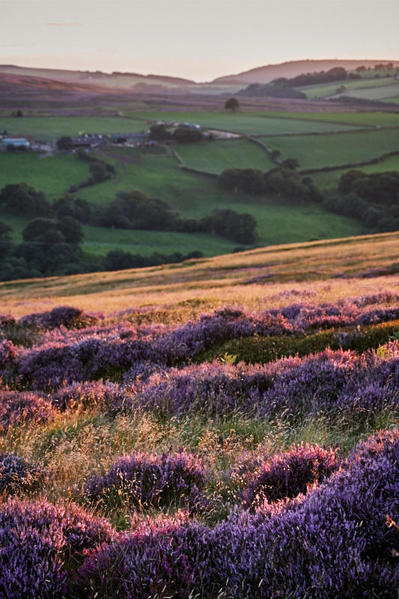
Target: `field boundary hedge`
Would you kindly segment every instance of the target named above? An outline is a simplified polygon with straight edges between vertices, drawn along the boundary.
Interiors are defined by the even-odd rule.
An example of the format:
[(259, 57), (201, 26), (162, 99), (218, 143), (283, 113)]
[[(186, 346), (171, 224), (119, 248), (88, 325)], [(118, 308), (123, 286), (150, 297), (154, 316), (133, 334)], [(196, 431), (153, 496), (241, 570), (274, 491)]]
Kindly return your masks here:
[(354, 163), (345, 163), (340, 165), (328, 166), (316, 169), (309, 169), (301, 170), (299, 174), (305, 175), (318, 173), (325, 172), (330, 172), (339, 170), (348, 169), (365, 166), (376, 164), (394, 156), (399, 156), (399, 150), (395, 150), (381, 155), (372, 159), (365, 161)]

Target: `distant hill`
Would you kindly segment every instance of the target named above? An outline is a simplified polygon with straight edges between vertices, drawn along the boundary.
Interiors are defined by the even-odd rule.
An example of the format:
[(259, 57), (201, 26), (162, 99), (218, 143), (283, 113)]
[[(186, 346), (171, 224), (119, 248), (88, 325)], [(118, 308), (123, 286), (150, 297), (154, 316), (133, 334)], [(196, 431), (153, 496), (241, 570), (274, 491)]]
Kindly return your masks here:
[(145, 75), (134, 73), (125, 73), (121, 72), (105, 73), (101, 71), (85, 71), (24, 67), (13, 65), (0, 65), (0, 73), (11, 75), (32, 77), (71, 84), (117, 89), (130, 89), (143, 84), (168, 87), (182, 87), (196, 85), (194, 81), (182, 78), (158, 75)]
[[(281, 77), (291, 78), (301, 74), (326, 70), (339, 66), (349, 69), (353, 69), (359, 66), (371, 66), (389, 62), (385, 60), (303, 60), (259, 67), (242, 73), (220, 77), (211, 82), (199, 83), (189, 79), (164, 75), (149, 74), (145, 75), (134, 72), (117, 72), (107, 73), (100, 71), (70, 70), (28, 67), (13, 65), (0, 65), (0, 87), (4, 89), (4, 85), (8, 82), (12, 87), (21, 89), (25, 86), (26, 92), (41, 89), (54, 93), (59, 92), (111, 93), (118, 92), (125, 93), (173, 95), (177, 93), (204, 94), (212, 95), (225, 94), (233, 94), (252, 83), (265, 84), (276, 78)], [(390, 61), (394, 66), (399, 66), (399, 61)]]
[(399, 66), (399, 61), (377, 60), (349, 60), (328, 59), (324, 60), (308, 60), (292, 61), (255, 68), (238, 74), (220, 77), (212, 81), (213, 84), (239, 84), (262, 83), (267, 83), (276, 78), (283, 77), (290, 78), (304, 73), (321, 71), (341, 66), (347, 69), (354, 69), (360, 66), (373, 66), (377, 64), (391, 62), (396, 66)]

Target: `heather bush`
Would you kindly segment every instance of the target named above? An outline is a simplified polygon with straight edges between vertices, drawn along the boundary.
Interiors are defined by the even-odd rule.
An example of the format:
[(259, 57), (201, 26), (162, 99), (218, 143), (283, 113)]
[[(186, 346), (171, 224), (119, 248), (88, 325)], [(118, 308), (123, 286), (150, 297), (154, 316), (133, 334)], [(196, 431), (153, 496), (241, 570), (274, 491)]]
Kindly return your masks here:
[(51, 311), (46, 312), (34, 313), (26, 315), (19, 319), (18, 324), (24, 327), (36, 327), (46, 329), (53, 329), (63, 326), (67, 328), (75, 328), (85, 326), (89, 324), (94, 324), (103, 315), (85, 313), (80, 309), (69, 306), (54, 307)]
[(0, 374), (4, 374), (8, 368), (12, 366), (12, 364), (16, 357), (18, 353), (18, 348), (14, 345), (12, 341), (6, 340), (0, 340)]
[(172, 504), (177, 505), (183, 501), (196, 500), (199, 491), (204, 485), (207, 479), (207, 474), (201, 459), (181, 449), (177, 452), (170, 451), (161, 455), (136, 452), (131, 455), (119, 458), (104, 475), (94, 475), (88, 480), (85, 490), (86, 497), (92, 502), (100, 502), (112, 506), (121, 501), (125, 501), (135, 507), (163, 506)]
[(0, 390), (0, 432), (4, 432), (13, 427), (30, 425), (35, 424), (42, 424), (50, 421), (54, 419), (56, 412), (48, 398), (33, 392), (28, 392), (6, 391)]
[(21, 492), (26, 492), (35, 490), (40, 484), (43, 478), (43, 471), (36, 466), (28, 462), (21, 457), (7, 452), (2, 452), (0, 455), (0, 494), (4, 493), (10, 495)]
[(104, 520), (92, 516), (77, 506), (55, 506), (45, 501), (32, 501), (10, 500), (0, 506), (0, 597), (7, 599), (59, 599), (66, 596), (67, 572), (78, 567), (83, 558), (84, 552), (112, 540), (113, 530)]
[(328, 350), (302, 359), (298, 357), (284, 358), (268, 365), (222, 364), (216, 362), (157, 372), (133, 388), (132, 406), (145, 410), (154, 410), (168, 416), (178, 416), (197, 413), (206, 416), (224, 416), (236, 411), (265, 418), (288, 417), (296, 419), (321, 413), (351, 416), (355, 413), (365, 419), (386, 408), (397, 409), (399, 400), (399, 342), (390, 342), (383, 352), (369, 352), (360, 356), (353, 352), (340, 350), (334, 351)]
[(51, 404), (61, 411), (69, 409), (77, 410), (88, 409), (101, 409), (109, 414), (114, 415), (123, 411), (126, 404), (130, 407), (131, 403), (128, 398), (129, 396), (128, 391), (117, 384), (109, 382), (95, 381), (92, 382), (72, 383), (72, 385), (60, 388), (50, 395)]
[(79, 572), (81, 588), (90, 599), (104, 592), (106, 596), (140, 599), (156, 596), (162, 598), (186, 598), (190, 595), (205, 599), (218, 596), (221, 591), (227, 599), (304, 599), (323, 599), (363, 597), (393, 599), (396, 595), (399, 582), (399, 566), (397, 558), (399, 546), (399, 529), (393, 524), (399, 520), (399, 441), (383, 440), (379, 451), (360, 460), (354, 460), (303, 496), (252, 515), (247, 513), (235, 514), (211, 530), (194, 522), (155, 528), (144, 533), (126, 533), (113, 543), (105, 546), (88, 557)]
[(194, 587), (194, 578), (201, 575), (198, 567), (193, 567), (194, 563), (203, 564), (204, 568), (208, 567), (209, 541), (209, 531), (205, 526), (189, 522), (178, 515), (172, 518), (153, 520), (131, 532), (122, 533), (115, 542), (104, 546), (101, 551), (93, 552), (80, 569), (78, 579), (75, 585), (77, 596), (92, 599), (100, 595), (108, 598), (141, 599), (157, 598), (162, 599), (169, 597), (187, 599)]
[(339, 463), (335, 449), (327, 450), (316, 445), (303, 444), (297, 447), (293, 445), (288, 452), (276, 454), (262, 464), (258, 469), (256, 474), (243, 491), (243, 498), (246, 505), (250, 506), (263, 501), (276, 501), (286, 498), (292, 498), (299, 494), (306, 494), (309, 487), (314, 484), (321, 482), (338, 468)]
[(8, 326), (15, 324), (15, 318), (10, 314), (6, 314), (0, 313), (0, 330)]
[[(29, 385), (36, 389), (52, 389), (75, 381), (92, 380), (107, 377), (117, 378), (140, 362), (151, 361), (165, 366), (182, 365), (213, 347), (233, 339), (265, 339), (268, 346), (266, 358), (270, 360), (282, 354), (307, 353), (320, 350), (329, 344), (334, 347), (364, 345), (369, 330), (367, 326), (371, 326), (373, 332), (378, 325), (367, 325), (365, 331), (356, 329), (349, 335), (338, 332), (316, 333), (314, 337), (304, 337), (305, 332), (338, 326), (356, 326), (369, 322), (381, 322), (399, 315), (399, 308), (385, 308), (363, 311), (353, 303), (314, 305), (298, 304), (279, 310), (272, 309), (262, 313), (246, 313), (242, 311), (229, 309), (217, 310), (214, 314), (203, 315), (199, 319), (174, 328), (168, 327), (143, 327), (142, 329), (113, 332), (108, 326), (100, 332), (94, 327), (80, 336), (75, 330), (70, 336), (63, 333), (47, 337), (44, 343), (19, 352), (16, 361), (16, 376), (19, 384)], [(381, 329), (377, 339), (387, 338), (395, 329), (390, 321), (389, 326)]]

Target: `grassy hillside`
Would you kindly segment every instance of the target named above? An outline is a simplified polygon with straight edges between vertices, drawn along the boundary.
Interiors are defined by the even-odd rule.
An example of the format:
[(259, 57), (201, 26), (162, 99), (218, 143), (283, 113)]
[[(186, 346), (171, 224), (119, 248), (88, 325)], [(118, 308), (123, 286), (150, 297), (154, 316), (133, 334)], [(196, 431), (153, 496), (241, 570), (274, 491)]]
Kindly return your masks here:
[(327, 112), (286, 112), (282, 113), (278, 112), (267, 113), (272, 117), (297, 120), (299, 118), (304, 121), (320, 121), (330, 123), (338, 123), (350, 125), (357, 128), (378, 127), (388, 127), (399, 126), (399, 113), (393, 113), (378, 111), (366, 112)]
[(284, 113), (274, 115), (270, 118), (269, 113), (253, 111), (249, 112), (238, 112), (234, 114), (230, 114), (221, 110), (220, 112), (146, 112), (137, 113), (143, 118), (148, 119), (152, 118), (170, 121), (174, 121), (194, 123), (210, 128), (225, 130), (248, 135), (259, 135), (291, 133), (335, 131), (345, 130), (347, 127), (352, 128), (350, 121), (348, 124), (336, 123), (328, 121), (324, 122), (320, 118), (320, 122), (307, 119), (303, 122), (302, 117), (302, 113), (297, 113), (295, 118), (289, 121), (285, 118)]
[[(399, 254), (399, 233), (380, 234), (316, 242), (276, 246), (205, 259), (194, 260), (179, 264), (107, 273), (99, 273), (0, 283), (0, 303), (7, 305), (7, 309), (18, 315), (67, 303), (79, 306), (88, 310), (103, 310), (107, 311), (144, 306), (162, 307), (169, 306), (181, 310), (185, 307), (196, 312), (204, 310), (204, 306), (216, 306), (224, 304), (244, 304), (250, 309), (263, 309), (277, 293), (281, 293), (279, 300), (284, 304), (295, 302), (299, 298), (311, 301), (331, 301), (344, 297), (374, 292), (378, 286), (388, 285), (391, 290), (397, 289), (397, 277), (374, 277), (399, 269), (397, 258)], [(314, 292), (308, 294), (310, 280)], [(279, 284), (277, 292), (274, 282)]]
[[(350, 95), (347, 93), (352, 91), (357, 92), (364, 89), (375, 89), (396, 83), (396, 79), (393, 77), (384, 77), (377, 79), (371, 79), (366, 78), (359, 80), (346, 80), (327, 84), (311, 85), (298, 88), (301, 91), (306, 94), (308, 98), (325, 98), (336, 95), (337, 89), (341, 86), (345, 87), (344, 95)], [(356, 92), (353, 95), (359, 97)]]
[[(332, 190), (336, 189), (340, 178), (348, 169), (340, 169), (340, 170), (323, 173), (322, 172), (311, 175), (312, 177), (319, 188), (323, 190)], [(356, 170), (367, 173), (373, 173), (391, 171), (399, 171), (399, 156), (393, 156), (381, 161), (376, 164), (363, 166), (356, 168)]]
[[(225, 192), (218, 187), (216, 180), (187, 172), (179, 168), (177, 161), (166, 149), (161, 148), (141, 150), (117, 148), (100, 154), (101, 157), (115, 166), (117, 173), (115, 178), (103, 183), (82, 189), (75, 195), (97, 206), (104, 206), (114, 199), (116, 192), (137, 189), (165, 201), (185, 217), (198, 218), (205, 216), (215, 209), (228, 208), (252, 214), (257, 221), (258, 245), (265, 245), (359, 234), (364, 232), (364, 228), (353, 219), (329, 213), (317, 204), (296, 205), (282, 202), (275, 197), (253, 198), (244, 194)], [(118, 231), (111, 229), (86, 227), (84, 248), (97, 254), (104, 254), (113, 248), (148, 255), (163, 248), (169, 252), (202, 251), (206, 256), (231, 251), (239, 244), (214, 236), (132, 231)], [(4, 183), (25, 181), (45, 191), (52, 200), (60, 196), (68, 190), (68, 167), (76, 168), (74, 184), (87, 178), (87, 165), (74, 156), (62, 155), (40, 159), (34, 154), (15, 154), (1, 153), (0, 162), (12, 163), (13, 179), (5, 174)], [(266, 153), (256, 145), (244, 140), (202, 143), (195, 146), (182, 146), (178, 148), (185, 160), (191, 157), (188, 166), (213, 168), (218, 171), (231, 166), (254, 166), (266, 171), (272, 166)], [(15, 240), (20, 239), (20, 233), (30, 218), (16, 218), (1, 210), (0, 218), (13, 227)], [(207, 147), (213, 159), (206, 163)], [(241, 151), (245, 162), (239, 159)], [(247, 150), (250, 156), (245, 159)]]
[(38, 190), (44, 191), (49, 197), (49, 199), (55, 199), (67, 192), (70, 187), (87, 179), (89, 175), (88, 164), (80, 160), (74, 155), (64, 155), (59, 154), (54, 156), (44, 157), (36, 153), (26, 152), (15, 153), (5, 152), (0, 152), (0, 189), (8, 184), (24, 182)]
[[(286, 203), (273, 196), (254, 198), (241, 193), (224, 192), (218, 187), (216, 178), (202, 176), (181, 169), (174, 150), (186, 166), (216, 175), (226, 168), (257, 168), (265, 172), (274, 166), (267, 152), (248, 139), (238, 139), (151, 148), (109, 148), (95, 150), (97, 155), (115, 167), (117, 176), (109, 181), (79, 190), (76, 196), (100, 207), (107, 205), (118, 191), (140, 190), (152, 197), (161, 198), (186, 218), (201, 218), (217, 208), (228, 208), (253, 215), (257, 222), (258, 246), (357, 235), (366, 232), (355, 220), (332, 214), (315, 204), (301, 205)], [(198, 123), (204, 126), (238, 132), (244, 136), (257, 135), (269, 148), (281, 150), (281, 159), (293, 157), (298, 159), (301, 169), (322, 168), (329, 165), (360, 162), (399, 148), (399, 115), (380, 112), (348, 113), (251, 112), (228, 114), (223, 111), (205, 112), (140, 111), (124, 117), (89, 116), (85, 117), (44, 116), (0, 119), (0, 126), (13, 127), (13, 133), (34, 135), (44, 139), (53, 139), (63, 134), (75, 134), (79, 131), (106, 133), (141, 130), (148, 128), (146, 121), (158, 120)], [(85, 227), (85, 250), (100, 255), (114, 248), (149, 255), (155, 250), (168, 253), (198, 250), (206, 256), (232, 251), (238, 244), (215, 236), (116, 230)], [(31, 154), (2, 152), (0, 156), (0, 188), (9, 183), (25, 182), (45, 192), (51, 200), (61, 197), (70, 187), (88, 179), (88, 165), (71, 154), (59, 154), (44, 158)], [(13, 238), (18, 241), (28, 218), (16, 218), (1, 211), (0, 218), (14, 227)], [(342, 172), (315, 175), (321, 189), (332, 189)], [(393, 159), (367, 168), (368, 173), (397, 167), (397, 159)]]
[(174, 148), (187, 166), (197, 169), (216, 174), (220, 174), (224, 169), (235, 168), (255, 168), (266, 171), (275, 166), (266, 152), (260, 147), (246, 140), (240, 139), (231, 141), (218, 141), (213, 143), (191, 144), (182, 144), (178, 145)]
[(347, 163), (355, 163), (369, 160), (388, 152), (399, 150), (399, 129), (390, 129), (392, 130), (371, 131), (334, 135), (283, 137), (269, 139), (265, 137), (265, 142), (274, 149), (280, 150), (283, 158), (292, 157), (298, 159), (301, 169), (321, 168), (327, 166), (343, 165)]

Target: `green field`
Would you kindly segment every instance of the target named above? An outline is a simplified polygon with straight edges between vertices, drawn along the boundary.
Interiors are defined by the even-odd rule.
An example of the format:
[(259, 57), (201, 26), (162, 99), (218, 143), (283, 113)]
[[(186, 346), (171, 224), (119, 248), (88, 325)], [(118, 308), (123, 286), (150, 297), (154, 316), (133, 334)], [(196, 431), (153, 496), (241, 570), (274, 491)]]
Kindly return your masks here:
[(319, 98), (325, 98), (336, 95), (337, 88), (344, 86), (347, 91), (341, 93), (344, 95), (349, 95), (347, 92), (352, 90), (369, 89), (384, 87), (397, 82), (397, 80), (393, 77), (382, 77), (384, 78), (374, 79), (346, 80), (325, 84), (320, 84), (305, 86), (297, 88), (300, 91), (306, 94), (308, 98), (312, 99)]
[(300, 119), (304, 121), (319, 121), (351, 125), (356, 128), (377, 127), (399, 127), (399, 113), (394, 113), (378, 111), (374, 112), (338, 112), (334, 113), (326, 112), (286, 112), (282, 113), (278, 112), (271, 112), (267, 114), (270, 117), (281, 119)]
[[(282, 203), (272, 198), (255, 199), (243, 194), (232, 194), (219, 189), (215, 180), (190, 173), (180, 169), (175, 159), (168, 153), (159, 148), (153, 151), (142, 151), (135, 149), (114, 149), (102, 157), (116, 165), (117, 175), (115, 179), (79, 190), (77, 196), (97, 205), (104, 205), (113, 199), (117, 191), (138, 189), (153, 197), (161, 198), (185, 217), (201, 218), (216, 208), (228, 208), (252, 214), (258, 223), (259, 245), (265, 245), (293, 241), (305, 241), (318, 238), (341, 237), (363, 233), (364, 229), (354, 220), (328, 213), (318, 205), (297, 206)], [(114, 247), (146, 254), (166, 248), (164, 252), (201, 250), (206, 256), (231, 251), (237, 244), (215, 237), (177, 233), (165, 233), (117, 230), (90, 227), (85, 229), (86, 239), (85, 248), (95, 253), (105, 253)], [(52, 167), (36, 173), (37, 181), (42, 181), (41, 187), (53, 197), (65, 190), (65, 181), (60, 185), (64, 165), (76, 164), (86, 169), (86, 164), (69, 155), (61, 155), (47, 159), (39, 159), (32, 154), (3, 154), (7, 159), (14, 158), (14, 170), (19, 158), (31, 160), (30, 166), (48, 162)], [(18, 219), (3, 213), (0, 217), (14, 227), (16, 240), (20, 239), (20, 234), (28, 219)], [(212, 148), (220, 142), (209, 143)], [(264, 152), (259, 148), (262, 157)]]
[(184, 162), (186, 166), (212, 173), (219, 174), (225, 169), (232, 168), (256, 168), (265, 171), (275, 166), (265, 151), (257, 145), (246, 140), (240, 139), (226, 141), (204, 142), (200, 144), (182, 144), (173, 147), (177, 152)]
[(42, 157), (38, 154), (31, 152), (20, 152), (16, 153), (4, 152), (0, 152), (0, 189), (7, 184), (24, 182), (38, 190), (44, 191), (48, 195), (49, 199), (55, 199), (61, 196), (68, 190), (70, 186), (81, 182), (87, 179), (89, 175), (88, 164), (80, 160), (74, 155), (69, 155), (59, 154), (48, 157)]
[[(79, 190), (76, 196), (100, 207), (112, 201), (118, 191), (141, 190), (151, 197), (161, 198), (185, 218), (201, 218), (218, 208), (229, 208), (241, 213), (246, 212), (255, 217), (258, 233), (257, 246), (356, 235), (366, 231), (356, 220), (326, 212), (319, 204), (299, 205), (281, 202), (277, 197), (251, 197), (241, 193), (231, 193), (219, 189), (216, 178), (198, 175), (181, 169), (173, 151), (175, 150), (187, 166), (217, 175), (226, 168), (256, 168), (266, 171), (274, 166), (266, 152), (245, 138), (147, 149), (110, 147), (96, 151), (96, 155), (116, 167), (116, 176), (112, 180)], [(301, 169), (322, 168), (326, 166), (360, 162), (399, 149), (399, 115), (384, 112), (306, 113), (257, 112), (232, 114), (221, 112), (140, 112), (132, 113), (135, 118), (113, 117), (25, 117), (21, 119), (0, 119), (16, 126), (32, 125), (29, 134), (40, 131), (43, 139), (53, 139), (63, 134), (84, 129), (89, 132), (118, 132), (129, 126), (130, 131), (147, 129), (146, 119), (199, 123), (204, 126), (243, 132), (248, 135), (258, 134), (268, 147), (280, 150), (282, 159), (293, 157), (298, 159)], [(158, 251), (164, 253), (200, 251), (206, 256), (231, 252), (238, 244), (216, 236), (165, 232), (120, 230), (84, 226), (85, 235), (84, 250), (100, 256), (115, 248), (145, 255)], [(26, 182), (37, 189), (45, 191), (51, 201), (65, 193), (69, 187), (88, 179), (88, 165), (71, 154), (59, 154), (46, 158), (30, 153), (5, 153), (0, 153), (0, 188), (9, 183)], [(324, 190), (333, 189), (343, 171), (319, 174), (314, 177), (317, 184)], [(2, 212), (0, 217), (13, 227), (15, 241), (19, 240), (28, 218), (17, 218)], [(399, 169), (399, 158), (395, 157), (379, 164), (361, 168), (366, 172)], [(355, 128), (363, 128), (364, 132), (353, 132)], [(390, 129), (378, 130), (382, 126)]]
[(399, 84), (397, 80), (389, 85), (382, 87), (370, 87), (362, 89), (356, 89), (350, 90), (344, 93), (344, 95), (354, 98), (369, 100), (385, 101), (389, 101), (390, 98), (398, 96), (399, 92)]
[(149, 129), (147, 124), (141, 120), (136, 120), (135, 118), (90, 116), (70, 116), (66, 117), (56, 116), (27, 116), (22, 118), (0, 117), (0, 132), (6, 130), (9, 135), (23, 135), (32, 136), (39, 141), (50, 141), (64, 135), (71, 136), (77, 136), (80, 132), (89, 133), (107, 134), (128, 133), (132, 133)]
[(285, 137), (281, 137), (270, 140), (265, 139), (271, 148), (280, 150), (283, 158), (295, 158), (299, 161), (301, 169), (321, 168), (327, 166), (343, 165), (349, 163), (355, 163), (369, 160), (387, 152), (399, 150), (399, 129), (372, 131), (334, 135)]
[(182, 123), (186, 122), (201, 125), (208, 128), (212, 128), (234, 132), (249, 135), (260, 135), (317, 132), (346, 130), (351, 125), (329, 122), (312, 122), (308, 120), (302, 120), (301, 113), (298, 113), (296, 119), (286, 119), (282, 114), (277, 117), (269, 118), (269, 113), (265, 112), (240, 112), (233, 114), (222, 112), (139, 112), (141, 113), (129, 113), (141, 117), (144, 119), (160, 119), (171, 122), (175, 121)]
[[(312, 177), (319, 188), (323, 190), (331, 190), (336, 189), (340, 178), (348, 169), (341, 169), (341, 170), (323, 173), (319, 173), (312, 175)], [(399, 156), (393, 156), (373, 165), (368, 165), (356, 168), (356, 170), (367, 173), (373, 173), (391, 171), (399, 171)]]
[(212, 235), (156, 231), (136, 230), (120, 230), (108, 228), (84, 226), (85, 241), (83, 246), (85, 251), (98, 255), (103, 255), (112, 250), (116, 249), (130, 252), (134, 254), (149, 255), (155, 252), (170, 254), (177, 251), (186, 254), (193, 251), (201, 251), (205, 257), (232, 252), (240, 244)]

